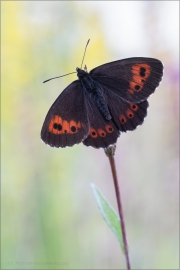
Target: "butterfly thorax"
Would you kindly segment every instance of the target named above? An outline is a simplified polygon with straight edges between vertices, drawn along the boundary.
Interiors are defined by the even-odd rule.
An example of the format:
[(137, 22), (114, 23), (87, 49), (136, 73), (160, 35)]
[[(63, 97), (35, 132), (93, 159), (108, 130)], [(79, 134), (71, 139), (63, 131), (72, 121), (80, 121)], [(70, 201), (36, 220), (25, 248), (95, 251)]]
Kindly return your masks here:
[(91, 77), (87, 72), (81, 69), (77, 68), (76, 67), (77, 75), (78, 77), (81, 82), (88, 92), (91, 93), (95, 91), (95, 87), (96, 88), (92, 78)]
[(112, 118), (109, 111), (107, 104), (107, 103), (104, 97), (103, 90), (98, 83), (94, 80), (90, 74), (85, 71), (78, 68), (76, 68), (77, 74), (78, 77), (81, 82), (82, 85), (85, 90), (86, 94), (88, 94), (93, 101), (95, 102), (97, 107), (105, 119), (109, 120)]

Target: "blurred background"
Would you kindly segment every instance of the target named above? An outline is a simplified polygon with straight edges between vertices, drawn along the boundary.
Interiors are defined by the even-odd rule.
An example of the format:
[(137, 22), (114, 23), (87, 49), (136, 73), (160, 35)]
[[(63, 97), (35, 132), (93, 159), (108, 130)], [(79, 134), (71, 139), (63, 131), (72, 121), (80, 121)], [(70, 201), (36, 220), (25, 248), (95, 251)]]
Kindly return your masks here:
[(114, 187), (109, 164), (103, 150), (99, 150), (80, 144), (66, 149), (55, 149), (47, 146), (40, 140), (40, 131), (47, 112), (54, 101), (66, 86), (77, 78), (75, 74), (43, 84), (42, 82), (48, 78), (72, 72), (80, 66), (87, 39), (91, 39), (86, 55), (85, 62), (89, 70), (104, 63), (124, 58), (139, 56), (159, 58), (164, 64), (164, 76), (160, 86), (149, 99), (150, 106), (143, 125), (132, 132), (123, 133), (119, 139), (115, 156), (124, 212), (132, 269), (179, 269), (179, 175), (178, 171), (179, 155), (179, 1), (2, 1), (1, 6), (1, 51), (2, 145), (2, 180), (1, 239), (2, 249), (1, 253), (2, 269), (126, 269), (125, 260), (115, 237), (101, 218), (90, 184), (95, 183), (114, 208), (117, 209)]

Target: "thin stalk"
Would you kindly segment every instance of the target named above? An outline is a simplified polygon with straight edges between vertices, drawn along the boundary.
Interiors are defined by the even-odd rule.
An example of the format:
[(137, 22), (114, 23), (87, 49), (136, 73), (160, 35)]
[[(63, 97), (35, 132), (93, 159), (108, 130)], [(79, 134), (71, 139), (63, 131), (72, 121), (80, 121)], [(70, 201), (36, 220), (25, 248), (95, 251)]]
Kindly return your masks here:
[(120, 220), (120, 224), (122, 232), (123, 241), (124, 245), (125, 256), (126, 260), (126, 265), (128, 270), (130, 270), (131, 269), (129, 256), (127, 240), (126, 236), (125, 225), (124, 221), (123, 210), (121, 201), (120, 190), (119, 188), (117, 174), (116, 169), (114, 156), (115, 152), (116, 145), (112, 145), (105, 149), (105, 152), (109, 159), (112, 172), (114, 183), (116, 195), (118, 207), (119, 214)]

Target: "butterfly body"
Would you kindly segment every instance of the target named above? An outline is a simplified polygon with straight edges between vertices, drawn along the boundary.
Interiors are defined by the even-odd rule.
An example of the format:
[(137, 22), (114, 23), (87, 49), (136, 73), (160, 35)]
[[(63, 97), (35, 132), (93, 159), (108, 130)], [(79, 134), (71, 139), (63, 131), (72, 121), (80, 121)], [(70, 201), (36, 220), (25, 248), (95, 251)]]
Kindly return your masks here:
[(63, 147), (70, 146), (82, 142), (87, 146), (91, 146), (97, 148), (105, 148), (112, 144), (116, 143), (121, 131), (133, 130), (142, 123), (147, 113), (148, 104), (147, 99), (155, 90), (161, 80), (163, 72), (163, 65), (159, 60), (152, 58), (147, 58), (138, 57), (120, 60), (105, 64), (94, 69), (88, 73), (82, 69), (76, 68), (77, 74), (79, 79), (70, 84), (60, 95), (51, 107), (45, 119), (41, 133), (41, 137), (43, 141), (53, 147)]
[(95, 81), (93, 79), (89, 74), (90, 73), (85, 72), (85, 71), (78, 68), (76, 68), (77, 72), (77, 75), (82, 85), (82, 86), (86, 93), (92, 99), (93, 99), (102, 115), (104, 117), (108, 120), (109, 120), (112, 118), (109, 111), (106, 101), (104, 98), (103, 93), (103, 88), (102, 90), (99, 84)]

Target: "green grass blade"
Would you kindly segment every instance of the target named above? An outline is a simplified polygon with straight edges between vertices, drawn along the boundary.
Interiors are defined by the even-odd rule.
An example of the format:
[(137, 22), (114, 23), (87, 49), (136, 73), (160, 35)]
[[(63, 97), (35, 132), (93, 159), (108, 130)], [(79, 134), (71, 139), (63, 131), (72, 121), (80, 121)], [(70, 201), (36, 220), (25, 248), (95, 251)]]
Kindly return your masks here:
[(91, 182), (91, 186), (93, 190), (98, 206), (99, 209), (102, 216), (106, 223), (110, 228), (115, 235), (120, 244), (121, 248), (124, 254), (124, 247), (122, 235), (119, 218), (117, 214), (113, 208), (111, 207), (109, 203), (105, 198), (97, 187), (92, 183)]

